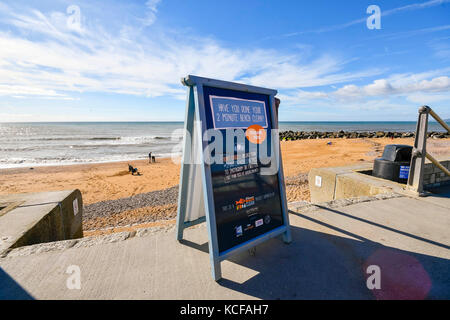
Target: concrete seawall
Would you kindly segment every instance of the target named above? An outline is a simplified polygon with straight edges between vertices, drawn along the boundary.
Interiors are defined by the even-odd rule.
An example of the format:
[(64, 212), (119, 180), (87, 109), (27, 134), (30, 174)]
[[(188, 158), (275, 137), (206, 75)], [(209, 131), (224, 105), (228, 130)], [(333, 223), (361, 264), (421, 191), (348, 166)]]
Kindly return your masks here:
[(83, 204), (81, 194), (79, 190), (18, 194), (4, 195), (0, 196), (0, 213), (0, 256), (12, 249), (33, 244), (62, 240), (80, 238), (83, 236), (82, 225), (82, 218)]

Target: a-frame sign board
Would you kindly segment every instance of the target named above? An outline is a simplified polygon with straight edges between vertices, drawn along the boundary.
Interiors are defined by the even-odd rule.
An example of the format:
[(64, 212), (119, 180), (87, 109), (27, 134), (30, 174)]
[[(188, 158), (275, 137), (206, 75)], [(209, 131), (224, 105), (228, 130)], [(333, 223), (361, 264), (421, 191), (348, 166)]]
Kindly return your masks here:
[[(177, 240), (182, 241), (184, 229), (206, 221), (209, 238), (209, 251), (213, 277), (217, 282), (221, 277), (220, 262), (235, 254), (251, 248), (273, 237), (282, 236), (284, 243), (291, 243), (291, 238), (278, 132), (278, 122), (275, 106), (275, 90), (198, 77), (191, 75), (181, 80), (183, 84), (188, 87), (188, 94), (186, 111), (184, 144), (180, 180), (177, 221)], [(210, 147), (215, 143), (215, 148)]]

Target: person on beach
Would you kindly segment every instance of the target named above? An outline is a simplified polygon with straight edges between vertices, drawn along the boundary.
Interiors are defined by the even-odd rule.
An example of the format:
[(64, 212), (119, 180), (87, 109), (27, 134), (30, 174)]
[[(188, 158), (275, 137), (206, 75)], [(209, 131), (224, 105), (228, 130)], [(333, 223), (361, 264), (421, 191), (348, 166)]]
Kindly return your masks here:
[(152, 163), (152, 152), (151, 152), (148, 154), (149, 158), (149, 164)]
[(139, 176), (141, 175), (138, 170), (138, 168), (134, 168), (132, 165), (128, 164), (129, 171), (133, 176), (135, 173)]

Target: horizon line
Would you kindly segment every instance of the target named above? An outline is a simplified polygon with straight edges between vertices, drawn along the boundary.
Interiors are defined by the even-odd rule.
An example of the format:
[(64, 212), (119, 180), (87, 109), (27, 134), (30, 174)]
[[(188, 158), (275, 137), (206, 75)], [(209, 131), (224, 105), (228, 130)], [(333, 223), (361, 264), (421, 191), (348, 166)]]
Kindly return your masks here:
[[(0, 121), (0, 124), (23, 123), (84, 123), (184, 123), (184, 120), (178, 120), (172, 121), (160, 120), (138, 121), (128, 120), (130, 121), (8, 121), (4, 122)], [(413, 122), (417, 122), (417, 120), (392, 120), (388, 121), (382, 120), (288, 120), (279, 120), (278, 123), (309, 123), (313, 122), (320, 123), (328, 122), (349, 123), (353, 122), (374, 123), (386, 123)], [(429, 122), (435, 122), (435, 119), (430, 119)], [(444, 121), (449, 121), (450, 119), (444, 119)]]

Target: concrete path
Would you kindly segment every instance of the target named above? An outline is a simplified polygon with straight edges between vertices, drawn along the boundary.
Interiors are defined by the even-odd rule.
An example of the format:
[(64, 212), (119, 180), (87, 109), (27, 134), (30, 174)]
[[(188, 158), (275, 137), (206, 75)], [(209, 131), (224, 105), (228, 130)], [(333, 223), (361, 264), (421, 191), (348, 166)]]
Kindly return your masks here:
[[(450, 198), (439, 197), (438, 201), (400, 197), (391, 199), (357, 203), (342, 207), (313, 207), (293, 210), (290, 215), (293, 238), (292, 244), (286, 245), (276, 238), (258, 247), (255, 255), (242, 254), (222, 263), (223, 279), (217, 284), (211, 278), (205, 225), (185, 231), (188, 241), (177, 243), (173, 229), (158, 231), (141, 230), (136, 235), (127, 233), (106, 237), (56, 243), (15, 250), (0, 260), (0, 299), (227, 299), (398, 299), (417, 298), (450, 299)], [(68, 290), (66, 284), (71, 275), (65, 272), (71, 266), (79, 266), (81, 274), (81, 289)], [(380, 273), (380, 289), (368, 290), (366, 278), (378, 272), (369, 266), (378, 266)], [(369, 282), (376, 284), (372, 277)]]

